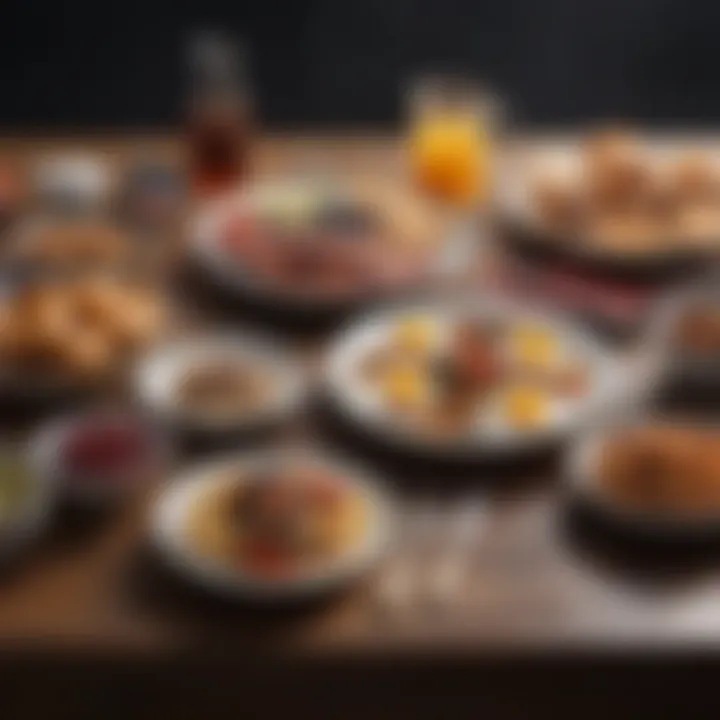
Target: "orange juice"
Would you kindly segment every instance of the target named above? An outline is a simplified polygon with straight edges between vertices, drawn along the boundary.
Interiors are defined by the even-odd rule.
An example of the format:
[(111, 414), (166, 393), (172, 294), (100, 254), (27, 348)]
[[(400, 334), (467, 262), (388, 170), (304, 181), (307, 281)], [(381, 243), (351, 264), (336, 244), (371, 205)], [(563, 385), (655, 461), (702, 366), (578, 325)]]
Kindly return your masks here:
[(440, 201), (455, 206), (465, 207), (484, 201), (488, 194), (490, 150), (488, 135), (478, 114), (472, 111), (450, 110), (446, 111), (427, 111), (416, 118), (411, 132), (409, 152), (413, 180), (423, 192)]

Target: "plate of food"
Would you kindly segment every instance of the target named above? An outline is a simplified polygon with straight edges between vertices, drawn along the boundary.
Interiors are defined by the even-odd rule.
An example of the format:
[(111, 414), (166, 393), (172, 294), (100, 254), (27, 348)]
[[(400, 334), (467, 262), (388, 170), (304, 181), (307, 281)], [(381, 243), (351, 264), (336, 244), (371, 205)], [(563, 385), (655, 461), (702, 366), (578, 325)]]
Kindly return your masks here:
[(720, 251), (720, 155), (701, 148), (651, 144), (624, 132), (602, 131), (588, 136), (578, 144), (528, 155), (504, 185), (498, 197), (502, 224), (510, 247), (527, 256), (566, 263), (607, 274), (660, 279), (676, 277), (704, 267), (709, 259), (717, 258)]
[(631, 375), (595, 338), (556, 314), (530, 310), (508, 303), (486, 299), (469, 302), (400, 307), (372, 315), (340, 335), (330, 352), (326, 371), (328, 392), (335, 406), (354, 423), (385, 441), (415, 452), (456, 455), (495, 454), (542, 447), (577, 428), (581, 422), (621, 397), (627, 398)]
[(247, 333), (232, 333), (193, 338), (159, 347), (141, 362), (137, 374), (138, 394), (150, 411), (181, 429), (204, 433), (226, 432), (233, 430), (245, 430), (274, 423), (291, 413), (300, 402), (303, 389), (302, 379), (298, 366), (284, 349), (271, 342)]
[(192, 233), (192, 250), (199, 265), (227, 290), (277, 305), (299, 310), (324, 309), (349, 305), (417, 285), (429, 276), (437, 259), (442, 238), (439, 221), (430, 209), (413, 196), (378, 181), (372, 189), (359, 183), (351, 188), (338, 183), (287, 181), (261, 184), (206, 208), (196, 219)]
[(166, 303), (144, 283), (109, 275), (94, 275), (71, 279), (34, 279), (6, 286), (0, 300), (0, 390), (5, 396), (39, 398), (93, 386), (112, 377), (137, 353), (155, 338), (163, 326), (167, 311)]
[(336, 460), (297, 452), (240, 455), (213, 461), (174, 480), (158, 497), (152, 517), (154, 541), (162, 557), (183, 577), (208, 590), (225, 596), (261, 600), (290, 600), (306, 598), (335, 589), (360, 577), (382, 556), (390, 537), (390, 506), (386, 495), (369, 475)]
[(648, 419), (637, 419), (592, 431), (579, 442), (568, 457), (567, 475), (573, 495), (629, 529), (639, 532), (674, 537), (681, 534), (698, 535), (720, 532), (720, 428), (711, 425)]

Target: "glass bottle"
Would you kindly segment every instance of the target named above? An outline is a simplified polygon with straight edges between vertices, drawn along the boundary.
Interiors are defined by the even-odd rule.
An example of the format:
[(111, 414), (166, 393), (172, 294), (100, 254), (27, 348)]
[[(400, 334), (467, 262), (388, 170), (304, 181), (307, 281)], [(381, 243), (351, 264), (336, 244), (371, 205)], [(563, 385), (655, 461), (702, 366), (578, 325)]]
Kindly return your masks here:
[(190, 186), (196, 196), (206, 197), (227, 191), (242, 182), (249, 175), (251, 162), (251, 135), (252, 113), (249, 84), (238, 48), (220, 35), (202, 35), (195, 40), (191, 48), (191, 76), (187, 133), (188, 167)]

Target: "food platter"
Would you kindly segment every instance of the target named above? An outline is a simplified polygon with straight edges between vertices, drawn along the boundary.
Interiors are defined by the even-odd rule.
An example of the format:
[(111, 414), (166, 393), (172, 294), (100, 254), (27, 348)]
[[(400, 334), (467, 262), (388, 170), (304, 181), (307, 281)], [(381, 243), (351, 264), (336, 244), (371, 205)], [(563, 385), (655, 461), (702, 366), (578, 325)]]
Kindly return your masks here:
[(575, 268), (602, 276), (652, 282), (682, 279), (696, 274), (718, 258), (720, 247), (720, 212), (715, 187), (720, 171), (718, 159), (699, 148), (656, 148), (651, 143), (622, 135), (589, 135), (579, 144), (529, 154), (521, 163), (510, 164), (497, 196), (497, 217), (504, 241), (511, 250), (527, 258)]
[(31, 400), (58, 399), (105, 385), (124, 372), (137, 354), (161, 335), (171, 314), (169, 300), (155, 287), (146, 281), (112, 273), (75, 276), (38, 275), (25, 278), (7, 276), (0, 292), (0, 309), (2, 329), (0, 336), (0, 392), (6, 398)]
[[(627, 398), (629, 376), (625, 376), (613, 357), (591, 336), (554, 313), (528, 310), (509, 302), (485, 299), (472, 302), (402, 306), (378, 313), (351, 327), (338, 337), (327, 359), (327, 390), (335, 406), (351, 421), (384, 441), (416, 453), (446, 456), (503, 455), (544, 447), (568, 436), (584, 422), (604, 411), (616, 399)], [(380, 394), (363, 379), (361, 369), (368, 358), (383, 348), (405, 319), (420, 317), (437, 327), (447, 327), (458, 320), (483, 323), (490, 322), (512, 327), (532, 328), (530, 335), (537, 329), (539, 338), (546, 338), (553, 354), (575, 372), (579, 370), (583, 385), (580, 397), (547, 401), (548, 417), (538, 422), (532, 421), (525, 427), (512, 427), (496, 413), (503, 403), (495, 404), (493, 390), (479, 404), (490, 410), (486, 422), (481, 411), (470, 407), (471, 423), (460, 432), (447, 434), (428, 433), (403, 424), (401, 415), (390, 410)], [(525, 382), (520, 382), (517, 390), (511, 389), (508, 407), (525, 405)], [(534, 382), (527, 391), (529, 405), (545, 405), (545, 395), (536, 396)], [(500, 354), (506, 359), (512, 351), (501, 347)], [(428, 410), (433, 416), (439, 411), (431, 404)], [(635, 385), (634, 392), (641, 396), (641, 386)], [(538, 339), (538, 346), (545, 346), (545, 339)]]
[[(350, 465), (322, 457), (293, 453), (285, 455), (255, 453), (257, 454), (231, 456), (212, 461), (184, 473), (165, 488), (157, 498), (152, 517), (153, 539), (163, 559), (180, 575), (211, 592), (229, 597), (275, 601), (292, 601), (316, 596), (343, 586), (367, 572), (381, 556), (389, 541), (391, 532), (389, 499), (373, 478)], [(241, 491), (257, 472), (265, 473), (266, 466), (277, 467), (279, 462), (284, 467), (302, 467), (306, 464), (332, 474), (333, 479), (361, 509), (363, 519), (357, 535), (337, 553), (318, 563), (291, 574), (273, 575), (249, 571), (235, 561), (231, 562), (198, 547), (195, 540), (192, 511), (226, 483), (229, 477), (235, 479)], [(260, 484), (272, 481), (263, 473)], [(201, 536), (214, 527), (200, 529)], [(214, 539), (208, 548), (217, 544)]]
[(437, 245), (442, 238), (438, 220), (409, 195), (377, 190), (373, 193), (312, 181), (264, 183), (209, 204), (192, 220), (190, 251), (200, 269), (230, 294), (244, 297), (290, 312), (321, 312), (334, 309), (346, 309), (416, 287), (429, 278), (440, 255)]

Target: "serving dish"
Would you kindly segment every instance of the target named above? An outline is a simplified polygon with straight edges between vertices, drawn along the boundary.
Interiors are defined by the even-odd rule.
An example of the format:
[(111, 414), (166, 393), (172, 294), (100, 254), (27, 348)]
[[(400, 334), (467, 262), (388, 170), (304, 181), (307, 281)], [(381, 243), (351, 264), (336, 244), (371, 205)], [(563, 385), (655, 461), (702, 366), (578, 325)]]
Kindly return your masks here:
[(273, 424), (283, 419), (300, 404), (305, 389), (299, 366), (285, 349), (278, 344), (247, 332), (234, 332), (203, 336), (170, 343), (157, 347), (139, 363), (136, 373), (136, 387), (141, 401), (153, 415), (183, 431), (207, 434), (248, 430)]
[[(334, 407), (356, 426), (396, 448), (415, 453), (444, 456), (509, 455), (554, 444), (613, 406), (616, 401), (622, 404), (641, 397), (645, 388), (631, 366), (626, 367), (594, 337), (558, 314), (491, 298), (480, 298), (458, 302), (399, 305), (372, 315), (342, 331), (331, 348), (326, 364), (326, 388)], [(486, 341), (482, 334), (488, 326), (497, 335)], [(448, 411), (451, 420), (447, 428), (438, 424)], [(455, 405), (460, 405), (459, 424), (455, 424)], [(477, 344), (471, 336), (479, 331)]]
[[(231, 456), (212, 461), (184, 473), (169, 484), (157, 498), (152, 515), (152, 532), (155, 544), (162, 558), (183, 577), (208, 591), (228, 597), (267, 601), (301, 600), (336, 589), (363, 576), (383, 554), (391, 535), (391, 513), (388, 497), (371, 476), (344, 462), (306, 453), (291, 452), (277, 453), (266, 452)], [(341, 506), (329, 505), (328, 512), (341, 512), (340, 522), (330, 524), (331, 549), (322, 542), (311, 560), (287, 560), (274, 543), (278, 536), (282, 543), (294, 543), (316, 524), (294, 510), (293, 482), (300, 488), (309, 480), (306, 472), (320, 473), (324, 493), (328, 488), (340, 493)], [(291, 482), (274, 496), (278, 474)], [(299, 557), (307, 551), (306, 539), (300, 541)], [(276, 511), (285, 519), (278, 525)], [(338, 527), (340, 540), (335, 542)]]
[(81, 391), (98, 387), (116, 377), (127, 368), (132, 359), (158, 337), (165, 328), (170, 309), (166, 299), (146, 282), (110, 274), (90, 274), (75, 278), (46, 276), (7, 279), (0, 287), (0, 391), (5, 398), (34, 400), (57, 399)]
[(380, 183), (375, 187), (349, 183), (294, 180), (262, 183), (204, 207), (194, 219), (191, 228), (190, 252), (199, 268), (227, 292), (277, 308), (309, 313), (348, 308), (420, 285), (431, 276), (442, 245), (442, 226), (430, 208), (411, 195)]
[(622, 530), (652, 539), (696, 539), (720, 536), (720, 456), (718, 452), (718, 428), (712, 424), (641, 417), (635, 417), (614, 424), (593, 428), (580, 439), (566, 458), (565, 475), (572, 498), (591, 508)]
[(701, 146), (685, 145), (658, 145), (623, 132), (602, 132), (589, 135), (573, 146), (532, 152), (507, 175), (498, 194), (498, 212), (504, 240), (511, 250), (531, 259), (560, 264), (605, 276), (656, 282), (686, 277), (706, 268), (708, 263), (717, 259), (720, 251), (720, 158)]

